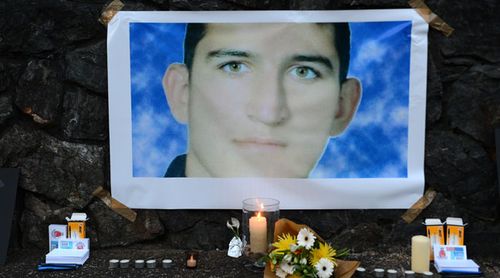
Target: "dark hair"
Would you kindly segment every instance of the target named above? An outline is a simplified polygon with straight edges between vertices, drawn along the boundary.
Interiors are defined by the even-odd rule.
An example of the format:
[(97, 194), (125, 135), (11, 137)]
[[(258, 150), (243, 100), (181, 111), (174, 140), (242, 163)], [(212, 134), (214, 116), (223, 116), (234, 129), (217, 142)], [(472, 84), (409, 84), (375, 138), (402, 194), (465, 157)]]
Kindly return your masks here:
[[(333, 25), (334, 44), (338, 54), (340, 67), (339, 74), (340, 81), (342, 82), (346, 79), (349, 66), (350, 54), (350, 29), (348, 23), (321, 23), (321, 25)], [(189, 70), (191, 71), (196, 46), (206, 33), (206, 23), (188, 23), (186, 29), (186, 34), (184, 44), (184, 62)]]

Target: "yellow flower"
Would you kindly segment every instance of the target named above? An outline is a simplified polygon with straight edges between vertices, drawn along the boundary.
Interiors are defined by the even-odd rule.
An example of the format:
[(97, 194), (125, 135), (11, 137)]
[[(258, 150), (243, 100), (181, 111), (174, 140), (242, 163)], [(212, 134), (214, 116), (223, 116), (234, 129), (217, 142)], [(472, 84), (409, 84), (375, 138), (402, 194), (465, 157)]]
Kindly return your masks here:
[(278, 237), (278, 241), (272, 244), (272, 245), (277, 248), (273, 250), (272, 253), (279, 254), (283, 254), (287, 251), (290, 250), (290, 246), (293, 245), (297, 244), (297, 240), (296, 237), (289, 234), (284, 234), (279, 236)]
[(336, 266), (336, 263), (334, 258), (336, 255), (336, 251), (327, 243), (319, 243), (319, 247), (311, 250), (310, 256), (309, 257), (309, 261), (311, 265), (316, 265), (316, 264), (321, 258), (325, 258), (329, 260)]

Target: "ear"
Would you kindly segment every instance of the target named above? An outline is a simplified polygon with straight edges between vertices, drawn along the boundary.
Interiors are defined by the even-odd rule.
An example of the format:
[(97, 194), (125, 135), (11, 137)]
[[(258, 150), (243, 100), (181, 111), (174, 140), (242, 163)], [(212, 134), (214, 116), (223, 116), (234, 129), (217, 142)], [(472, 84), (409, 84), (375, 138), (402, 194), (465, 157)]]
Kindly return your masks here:
[(165, 73), (162, 81), (164, 90), (170, 110), (176, 120), (181, 123), (187, 123), (188, 117), (189, 86), (189, 73), (187, 67), (183, 64), (171, 64), (168, 68)]
[(330, 134), (332, 136), (336, 136), (341, 134), (347, 127), (351, 121), (354, 115), (358, 108), (361, 97), (361, 85), (360, 81), (354, 78), (347, 78), (341, 85), (338, 107), (332, 126)]

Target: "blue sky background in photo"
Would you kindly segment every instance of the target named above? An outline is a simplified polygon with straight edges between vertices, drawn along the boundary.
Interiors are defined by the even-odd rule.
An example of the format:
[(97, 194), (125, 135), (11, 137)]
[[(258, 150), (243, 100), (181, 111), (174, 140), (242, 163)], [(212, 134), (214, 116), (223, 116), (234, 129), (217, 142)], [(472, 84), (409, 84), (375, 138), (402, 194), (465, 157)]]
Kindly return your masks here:
[[(377, 22), (351, 23), (351, 60), (349, 75), (357, 78), (362, 81), (363, 94), (360, 106), (354, 120), (344, 134), (337, 138), (331, 138), (318, 164), (311, 174), (311, 178), (388, 178), (407, 177), (407, 164), (408, 120), (411, 26), (411, 21)], [(163, 75), (169, 64), (182, 61), (182, 46), (185, 30), (185, 24), (173, 23), (130, 23), (130, 55), (131, 69), (133, 177), (162, 177), (171, 161), (178, 155), (187, 152), (187, 127), (177, 123), (170, 113), (161, 83)]]

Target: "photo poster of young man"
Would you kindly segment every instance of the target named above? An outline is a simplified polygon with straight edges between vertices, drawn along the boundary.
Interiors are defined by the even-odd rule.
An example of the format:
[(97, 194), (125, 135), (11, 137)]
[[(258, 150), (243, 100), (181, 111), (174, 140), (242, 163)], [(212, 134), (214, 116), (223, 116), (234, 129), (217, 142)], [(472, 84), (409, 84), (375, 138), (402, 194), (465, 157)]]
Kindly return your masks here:
[[(397, 10), (392, 17), (382, 18), (374, 11), (327, 12), (328, 17), (323, 13), (308, 12), (304, 22), (290, 21), (290, 12), (263, 13), (253, 12), (127, 12), (126, 36), (127, 52), (127, 71), (129, 117), (116, 128), (130, 139), (115, 144), (113, 108), (117, 103), (110, 100), (110, 123), (112, 178), (127, 179), (141, 188), (141, 180), (174, 188), (184, 181), (188, 185), (203, 180), (217, 180), (224, 187), (257, 179), (272, 188), (263, 191), (279, 195), (285, 190), (274, 185), (279, 181), (289, 183), (285, 187), (318, 187), (334, 191), (336, 186), (348, 186), (354, 190), (347, 195), (374, 191), (391, 192), (393, 187), (402, 192), (402, 206), (412, 205), (408, 200), (416, 200), (423, 190), (423, 140), (425, 116), (425, 64), (415, 58), (419, 55), (426, 58), (426, 49), (420, 45), (426, 38), (427, 27), (409, 10)], [(119, 168), (128, 160), (128, 172), (113, 173), (113, 163), (123, 154), (129, 154), (118, 162)], [(370, 201), (358, 206), (381, 207), (380, 202)], [(118, 144), (126, 145), (119, 156), (112, 148)], [(233, 185), (238, 195), (247, 194), (241, 185)], [(357, 15), (344, 21), (345, 13)], [(225, 21), (221, 22), (216, 13), (224, 14)], [(122, 94), (119, 101), (121, 108), (124, 103)], [(213, 18), (201, 23), (199, 18)], [(138, 17), (130, 21), (130, 14)], [(358, 185), (366, 189), (359, 192)], [(413, 109), (412, 103), (420, 103)]]

